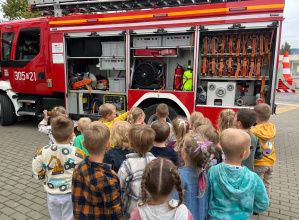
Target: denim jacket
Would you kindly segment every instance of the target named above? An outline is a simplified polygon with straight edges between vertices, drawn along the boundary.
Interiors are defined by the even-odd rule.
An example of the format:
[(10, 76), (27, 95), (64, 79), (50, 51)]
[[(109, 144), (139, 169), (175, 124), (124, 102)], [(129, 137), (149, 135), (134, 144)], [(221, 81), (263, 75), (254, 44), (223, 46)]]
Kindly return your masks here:
[[(182, 180), (182, 187), (184, 191), (184, 201), (187, 207), (190, 211), (194, 219), (199, 220), (203, 220), (208, 219), (208, 208), (209, 190), (209, 186), (207, 177), (205, 174), (206, 186), (205, 190), (201, 190), (199, 187), (199, 176), (198, 171), (189, 166), (185, 166), (178, 169), (180, 176)], [(173, 191), (171, 195), (170, 194), (170, 198), (175, 199), (179, 199), (177, 191)]]

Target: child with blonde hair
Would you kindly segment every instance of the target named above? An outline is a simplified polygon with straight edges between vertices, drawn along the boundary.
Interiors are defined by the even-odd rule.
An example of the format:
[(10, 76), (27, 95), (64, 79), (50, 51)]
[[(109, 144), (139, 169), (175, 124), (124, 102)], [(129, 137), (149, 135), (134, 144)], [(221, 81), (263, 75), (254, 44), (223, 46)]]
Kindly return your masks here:
[(133, 125), (140, 124), (145, 124), (144, 121), (145, 117), (145, 113), (144, 112), (141, 108), (137, 107), (132, 107), (128, 113), (128, 120), (127, 118), (128, 122), (129, 122)]
[(272, 112), (272, 110), (270, 106), (264, 103), (262, 103), (255, 106), (254, 109), (257, 115), (256, 121), (257, 125), (250, 129), (250, 133), (256, 136), (259, 140), (261, 148), (264, 156), (260, 159), (254, 159), (254, 169), (255, 171), (263, 181), (267, 191), (269, 197), (270, 193), (270, 182), (272, 178), (274, 165), (276, 160), (276, 155), (274, 147), (274, 138), (276, 134), (276, 130), (275, 125), (269, 122)]
[[(197, 220), (203, 220), (207, 219), (208, 209), (209, 187), (206, 174), (205, 167), (209, 161), (210, 155), (207, 148), (214, 143), (208, 141), (200, 135), (195, 133), (190, 133), (185, 135), (184, 142), (182, 152), (182, 156), (185, 162), (185, 166), (178, 169), (179, 174), (182, 180), (182, 186), (184, 193), (184, 201), (186, 205), (192, 214), (193, 218)], [(177, 199), (178, 194), (174, 192), (171, 197)]]
[(194, 125), (195, 121), (199, 120), (205, 117), (203, 115), (201, 112), (195, 112), (197, 111), (193, 112), (190, 116), (189, 120), (191, 129), (196, 130), (192, 128), (194, 128)]
[(87, 150), (83, 145), (82, 142), (84, 139), (84, 131), (86, 131), (89, 127), (92, 122), (90, 118), (84, 117), (79, 119), (78, 124), (77, 130), (81, 132), (81, 135), (80, 135), (76, 137), (74, 142), (74, 146), (80, 149), (85, 152), (86, 155), (89, 156), (89, 154)]
[[(108, 127), (110, 131), (113, 124), (114, 123), (117, 121), (123, 121), (127, 118), (128, 114), (127, 112), (117, 117), (116, 116), (116, 107), (113, 105), (109, 103), (105, 103), (99, 107), (99, 111), (103, 118), (98, 121), (105, 123)], [(113, 146), (115, 145), (111, 144), (111, 148), (115, 147)]]
[(244, 131), (240, 129), (236, 129), (228, 128), (223, 131), (220, 137), (220, 143), (226, 157), (226, 161), (210, 168), (208, 176), (210, 187), (208, 219), (249, 219), (253, 212), (257, 212), (257, 213), (265, 211), (269, 206), (269, 201), (265, 187), (260, 177), (255, 173), (251, 171), (245, 166), (241, 166), (241, 162), (246, 159), (247, 159), (250, 154), (250, 136)]
[[(38, 124), (38, 131), (47, 135), (49, 139), (49, 145), (55, 144), (56, 142), (56, 141), (53, 136), (52, 133), (51, 125), (48, 125), (48, 121), (50, 117), (50, 121), (51, 123), (53, 119), (59, 116), (63, 116), (67, 117), (67, 112), (65, 108), (61, 106), (55, 106), (51, 111), (49, 116), (47, 109), (43, 111), (44, 115), (44, 119)], [(76, 137), (75, 134), (72, 139), (70, 141), (70, 145), (73, 145)]]
[[(142, 196), (141, 201), (131, 214), (131, 220), (151, 220), (155, 219), (172, 220), (194, 220), (190, 212), (187, 207), (183, 203), (183, 190), (181, 186), (181, 180), (176, 167), (172, 162), (166, 159), (161, 158), (157, 158), (147, 164), (144, 173), (142, 177), (141, 186), (141, 192)], [(177, 190), (179, 196), (179, 200), (170, 200), (169, 196), (174, 188)]]
[(134, 152), (126, 155), (127, 159), (123, 161), (123, 162), (118, 172), (119, 179), (121, 184), (122, 192), (123, 204), (124, 216), (126, 220), (130, 218), (130, 214), (135, 208), (139, 199), (141, 198), (141, 178), (146, 166), (151, 160), (155, 159), (154, 155), (149, 152), (152, 147), (155, 137), (155, 131), (151, 128), (147, 126), (141, 125), (133, 125), (129, 131), (129, 145), (133, 148)]
[(168, 143), (166, 147), (174, 149), (178, 154), (179, 162), (179, 166), (184, 166), (185, 164), (181, 154), (182, 149), (183, 145), (183, 140), (184, 136), (188, 133), (190, 128), (190, 124), (185, 117), (184, 117), (178, 116), (180, 117), (175, 118), (172, 123), (173, 129), (175, 136), (175, 141)]
[(110, 137), (111, 142), (115, 147), (107, 151), (104, 156), (103, 162), (112, 165), (112, 169), (117, 173), (122, 163), (126, 158), (126, 155), (134, 152), (131, 148), (129, 144), (129, 130), (131, 126), (128, 122), (124, 121), (117, 121), (112, 125), (111, 132), (111, 139)]
[(105, 103), (99, 107), (99, 111), (102, 117), (103, 118), (98, 121), (105, 123), (111, 131), (111, 128), (114, 122), (119, 121), (123, 121), (127, 118), (128, 114), (127, 112), (117, 117), (116, 116), (116, 107), (113, 105), (109, 103)]
[(229, 128), (234, 128), (234, 122), (235, 112), (231, 109), (226, 109), (221, 111), (219, 116), (218, 118), (218, 122), (217, 126), (219, 135), (221, 135), (222, 131)]

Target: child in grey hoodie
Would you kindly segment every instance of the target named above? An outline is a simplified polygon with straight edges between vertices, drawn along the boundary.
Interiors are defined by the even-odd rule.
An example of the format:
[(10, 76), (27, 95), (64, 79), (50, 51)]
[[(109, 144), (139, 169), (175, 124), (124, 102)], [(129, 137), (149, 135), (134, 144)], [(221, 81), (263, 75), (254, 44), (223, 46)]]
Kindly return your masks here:
[[(145, 169), (142, 179), (141, 186), (141, 190), (142, 198), (138, 205), (135, 209), (131, 214), (131, 220), (193, 220), (192, 215), (188, 209), (183, 203), (183, 190), (181, 184), (181, 180), (176, 167), (171, 161), (163, 158), (159, 158), (153, 160), (149, 162)], [(174, 187), (177, 191), (179, 196), (179, 201), (175, 200), (170, 200), (169, 197)]]

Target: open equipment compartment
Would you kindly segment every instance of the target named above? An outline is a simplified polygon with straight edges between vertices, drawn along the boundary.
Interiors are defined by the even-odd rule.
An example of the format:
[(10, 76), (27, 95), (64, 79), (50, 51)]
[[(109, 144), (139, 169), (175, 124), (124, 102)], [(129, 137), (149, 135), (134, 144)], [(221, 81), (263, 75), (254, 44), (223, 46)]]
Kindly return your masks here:
[[(191, 68), (193, 68), (194, 54), (194, 31), (188, 32), (186, 27), (184, 32), (182, 31), (169, 32), (166, 30), (160, 30), (144, 33), (136, 33), (131, 35), (131, 40), (130, 45), (132, 58), (131, 56), (130, 83), (130, 89), (149, 90), (178, 91), (189, 90), (189, 91), (193, 90), (192, 85), (192, 77), (190, 77), (184, 81), (184, 74), (188, 69), (188, 61), (191, 60)], [(188, 90), (184, 88), (184, 84), (188, 81), (189, 86)], [(192, 70), (187, 73), (192, 74)]]
[(104, 34), (100, 32), (97, 34), (93, 34), (87, 33), (83, 33), (69, 34), (65, 36), (67, 64), (67, 88), (69, 93), (68, 104), (70, 114), (79, 115), (99, 115), (98, 109), (101, 104), (108, 103), (114, 104), (117, 108), (117, 112), (122, 114), (126, 109), (126, 60), (125, 55), (126, 47), (124, 35), (123, 37), (118, 34)]
[(267, 27), (269, 28), (251, 29), (245, 29), (218, 31), (202, 31), (200, 34), (200, 44), (199, 69), (196, 104), (206, 106), (240, 106), (253, 106), (259, 103), (270, 103), (273, 76), (275, 48), (276, 27)]

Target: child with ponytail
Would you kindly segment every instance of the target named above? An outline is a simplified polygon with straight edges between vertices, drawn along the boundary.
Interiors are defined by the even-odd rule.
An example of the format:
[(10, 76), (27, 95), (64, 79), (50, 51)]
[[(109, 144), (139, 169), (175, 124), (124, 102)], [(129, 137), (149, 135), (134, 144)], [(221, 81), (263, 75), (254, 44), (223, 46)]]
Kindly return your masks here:
[(220, 136), (223, 130), (230, 128), (234, 128), (234, 122), (235, 112), (231, 109), (224, 109), (226, 110), (222, 110), (218, 118), (218, 126), (217, 124), (218, 130), (219, 136)]
[[(163, 158), (157, 158), (148, 163), (146, 167), (142, 178), (141, 185), (141, 190), (142, 198), (138, 205), (132, 213), (130, 220), (135, 220), (194, 220), (190, 212), (187, 207), (183, 203), (183, 190), (181, 186), (181, 180), (176, 167), (171, 161)], [(169, 196), (174, 188), (177, 190), (179, 197), (179, 201), (175, 200), (170, 200)]]
[(171, 148), (172, 148), (177, 152), (178, 152), (179, 163), (179, 167), (185, 165), (184, 161), (182, 158), (181, 152), (182, 150), (183, 144), (183, 140), (184, 136), (188, 133), (190, 128), (190, 123), (186, 120), (188, 119), (180, 116), (176, 118), (175, 118), (172, 123), (173, 129), (175, 136), (175, 141), (168, 143), (166, 147)]
[(144, 124), (145, 114), (143, 110), (141, 108), (137, 107), (132, 107), (129, 112), (128, 115), (128, 122), (132, 123), (131, 124), (131, 125)]
[[(214, 143), (208, 142), (205, 138), (200, 135), (196, 133), (190, 133), (185, 136), (184, 141), (182, 152), (182, 156), (185, 162), (185, 166), (178, 169), (180, 175), (182, 180), (182, 187), (184, 191), (184, 200), (186, 205), (190, 211), (194, 219), (199, 220), (203, 220), (207, 219), (208, 215), (208, 209), (209, 187), (208, 183), (205, 169), (206, 165), (210, 162), (210, 154), (207, 148)], [(171, 197), (177, 200), (178, 194), (174, 191)]]

